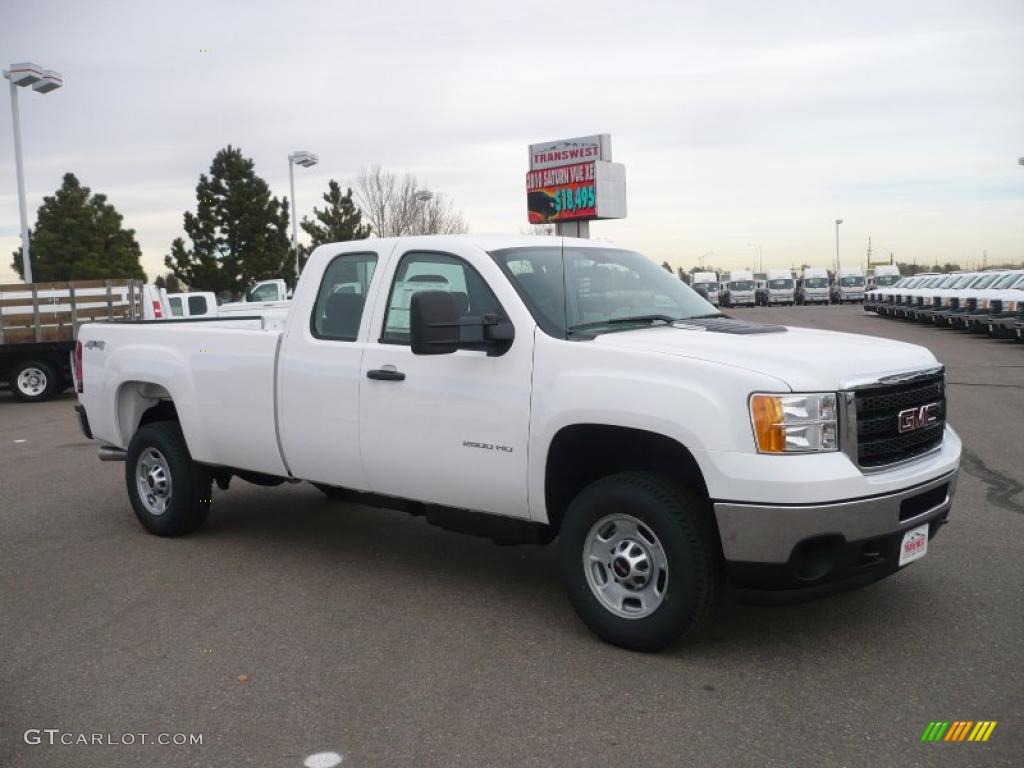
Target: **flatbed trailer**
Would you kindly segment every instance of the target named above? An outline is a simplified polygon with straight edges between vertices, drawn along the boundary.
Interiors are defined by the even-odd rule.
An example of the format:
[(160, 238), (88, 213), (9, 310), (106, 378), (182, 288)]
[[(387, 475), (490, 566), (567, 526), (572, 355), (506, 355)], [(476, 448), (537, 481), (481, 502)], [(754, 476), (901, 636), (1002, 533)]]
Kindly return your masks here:
[(70, 358), (81, 323), (92, 321), (134, 320), (143, 318), (143, 282), (132, 279), (103, 279), (62, 282), (0, 284), (0, 384), (8, 384), (15, 398), (29, 402), (51, 399), (72, 385)]

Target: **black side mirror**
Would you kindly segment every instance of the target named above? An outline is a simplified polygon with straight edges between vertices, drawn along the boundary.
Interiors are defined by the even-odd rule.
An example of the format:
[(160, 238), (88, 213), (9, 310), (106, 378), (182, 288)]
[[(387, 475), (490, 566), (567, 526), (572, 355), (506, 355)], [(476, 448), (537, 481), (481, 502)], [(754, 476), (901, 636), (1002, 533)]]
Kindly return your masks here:
[(423, 355), (452, 354), (460, 347), (460, 314), (454, 297), (450, 292), (429, 290), (415, 292), (412, 296), (410, 306), (410, 327), (411, 349), (414, 354)]

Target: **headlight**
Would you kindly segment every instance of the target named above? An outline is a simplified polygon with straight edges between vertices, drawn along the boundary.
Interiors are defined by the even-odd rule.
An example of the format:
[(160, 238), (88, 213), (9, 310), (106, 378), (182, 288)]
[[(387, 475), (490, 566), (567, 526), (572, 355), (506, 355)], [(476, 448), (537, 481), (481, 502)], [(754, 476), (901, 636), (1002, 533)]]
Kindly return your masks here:
[(979, 303), (980, 310), (981, 309), (989, 309), (990, 305), (990, 299), (982, 299)]
[(1006, 301), (1004, 307), (1004, 312), (1012, 313), (1016, 311), (1018, 304), (1016, 301)]
[(782, 395), (756, 394), (750, 397), (750, 409), (752, 424), (758, 452), (771, 454), (821, 452), (838, 451), (838, 433), (836, 407), (836, 395), (832, 393)]

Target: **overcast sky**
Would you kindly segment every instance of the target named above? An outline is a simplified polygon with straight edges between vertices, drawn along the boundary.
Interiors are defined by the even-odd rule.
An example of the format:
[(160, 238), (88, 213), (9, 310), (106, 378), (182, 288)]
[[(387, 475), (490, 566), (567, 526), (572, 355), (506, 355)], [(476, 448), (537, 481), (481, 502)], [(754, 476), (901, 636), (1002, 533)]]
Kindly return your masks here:
[[(317, 203), (330, 177), (347, 183), (370, 163), (417, 174), (425, 185), (451, 196), (478, 232), (517, 232), (527, 227), (524, 179), (530, 142), (610, 132), (615, 160), (626, 164), (629, 218), (593, 224), (591, 233), (686, 267), (704, 253), (716, 264), (735, 268), (751, 264), (760, 243), (766, 266), (829, 262), (834, 258), (834, 219), (840, 216), (843, 259), (863, 260), (869, 234), (876, 252), (924, 262), (1024, 259), (1024, 95), (1024, 2), (686, 2), (493, 3), (488, 0), (345, 2), (100, 2), (7, 3), (0, 28), (0, 61), (31, 61), (64, 73), (65, 88), (44, 96), (20, 89), (31, 226), (43, 195), (53, 193), (69, 169), (94, 191), (105, 192), (137, 234), (151, 279), (181, 226), (183, 210), (195, 207), (195, 184), (217, 150), (229, 143), (241, 147), (278, 196), (288, 194), (287, 152), (305, 148), (320, 154), (321, 165), (296, 172), (299, 217)], [(11, 279), (10, 254), (20, 241), (9, 98), (0, 96), (0, 282)]]

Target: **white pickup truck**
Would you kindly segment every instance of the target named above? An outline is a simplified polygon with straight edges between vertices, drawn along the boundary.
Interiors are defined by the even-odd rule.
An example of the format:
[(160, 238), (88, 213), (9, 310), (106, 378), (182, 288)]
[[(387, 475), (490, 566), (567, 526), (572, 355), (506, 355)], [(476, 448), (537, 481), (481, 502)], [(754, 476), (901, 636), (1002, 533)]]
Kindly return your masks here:
[(510, 543), (546, 543), (558, 537), (564, 587), (581, 618), (601, 638), (624, 647), (651, 650), (679, 641), (706, 618), (727, 579), (744, 597), (773, 601), (811, 597), (875, 581), (921, 557), (950, 513), (962, 443), (946, 422), (944, 370), (927, 349), (863, 336), (755, 324), (725, 317), (679, 280), (640, 254), (598, 242), (559, 238), (444, 236), (370, 240), (321, 246), (311, 255), (282, 330), (267, 330), (264, 320), (91, 323), (81, 328), (75, 371), (82, 431), (101, 442), (101, 458), (126, 461), (127, 494), (142, 525), (153, 533), (170, 537), (197, 530), (210, 510), (212, 483), (225, 490), (233, 475), (260, 484), (309, 480), (330, 497), (407, 510), (437, 525)]

